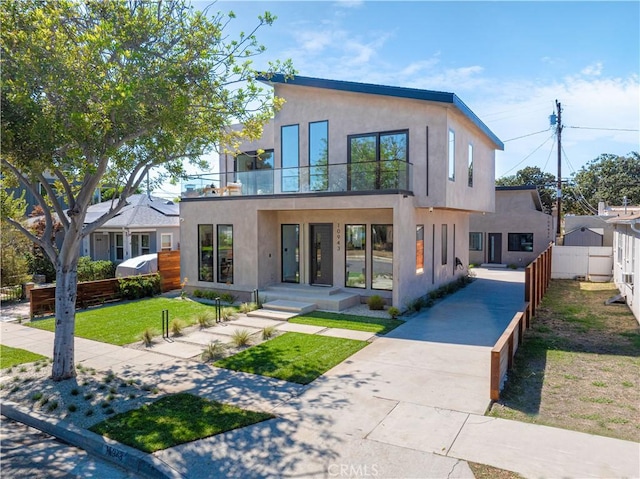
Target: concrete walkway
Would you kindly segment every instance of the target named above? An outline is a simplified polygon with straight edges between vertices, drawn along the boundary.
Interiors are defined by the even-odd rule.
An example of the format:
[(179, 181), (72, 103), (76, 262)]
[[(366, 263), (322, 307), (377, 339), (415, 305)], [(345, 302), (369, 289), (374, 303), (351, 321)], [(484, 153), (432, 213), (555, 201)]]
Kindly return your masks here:
[[(227, 477), (299, 477), (472, 478), (466, 459), (522, 473), (526, 477), (640, 477), (640, 444), (483, 416), (489, 402), (489, 349), (522, 303), (522, 272), (480, 270), (478, 281), (413, 317), (389, 335), (378, 339), (306, 387), (268, 378), (224, 370), (147, 351), (116, 347), (76, 338), (76, 360), (103, 370), (110, 369), (126, 377), (152, 377), (168, 390), (188, 390), (207, 397), (247, 407), (269, 410), (278, 415), (276, 419), (158, 452), (153, 455), (189, 478)], [(2, 324), (2, 343), (50, 355), (52, 350), (52, 334), (13, 324)]]

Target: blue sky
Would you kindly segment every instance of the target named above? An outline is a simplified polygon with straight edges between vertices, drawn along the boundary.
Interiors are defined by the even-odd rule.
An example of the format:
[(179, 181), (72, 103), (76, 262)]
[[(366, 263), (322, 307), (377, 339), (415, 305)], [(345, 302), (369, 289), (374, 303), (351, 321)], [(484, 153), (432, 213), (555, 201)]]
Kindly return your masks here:
[[(557, 157), (548, 119), (557, 98), (563, 105), (563, 178), (602, 153), (626, 154), (640, 149), (640, 69), (640, 2), (496, 2), (355, 1), (219, 1), (211, 8), (225, 12), (232, 10), (238, 17), (229, 24), (229, 33), (252, 30), (259, 14), (267, 10), (278, 17), (273, 26), (260, 29), (256, 36), (268, 50), (254, 61), (256, 67), (264, 66), (270, 60), (291, 58), (299, 75), (454, 92), (505, 142), (505, 151), (496, 155), (496, 177), (512, 174), (524, 166), (535, 166), (557, 174)], [(637, 130), (631, 131), (594, 130), (583, 127)], [(548, 131), (517, 140), (508, 140), (544, 130)], [(196, 7), (207, 5), (202, 2), (193, 2)]]

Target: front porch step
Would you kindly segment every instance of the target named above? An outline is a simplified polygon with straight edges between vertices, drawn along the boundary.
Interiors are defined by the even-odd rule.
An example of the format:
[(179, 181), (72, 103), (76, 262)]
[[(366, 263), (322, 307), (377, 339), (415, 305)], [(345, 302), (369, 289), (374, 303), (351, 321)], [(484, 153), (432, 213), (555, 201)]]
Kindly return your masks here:
[(338, 312), (356, 305), (360, 304), (360, 297), (358, 294), (348, 293), (337, 287), (324, 287), (294, 284), (283, 284), (271, 285), (265, 289), (260, 291), (260, 297), (264, 299), (265, 303), (269, 304), (284, 300), (285, 301), (315, 304), (317, 310), (318, 309)]
[(303, 314), (317, 309), (317, 304), (308, 302), (285, 300), (279, 299), (272, 301), (263, 304), (263, 309), (272, 310), (282, 312), (299, 314)]
[(291, 318), (296, 316), (300, 313), (292, 312), (279, 311), (267, 309), (259, 309), (246, 313), (246, 316), (251, 317), (260, 318), (278, 321), (287, 321)]

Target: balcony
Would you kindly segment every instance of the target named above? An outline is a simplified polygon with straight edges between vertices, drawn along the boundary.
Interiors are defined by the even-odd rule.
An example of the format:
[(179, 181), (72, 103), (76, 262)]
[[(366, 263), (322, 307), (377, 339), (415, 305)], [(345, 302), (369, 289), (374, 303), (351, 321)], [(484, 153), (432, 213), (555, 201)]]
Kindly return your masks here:
[(187, 177), (182, 183), (182, 198), (280, 195), (323, 194), (354, 192), (412, 192), (412, 164), (404, 161), (393, 160), (369, 162), (334, 164), (278, 169), (263, 169), (250, 171), (203, 174)]

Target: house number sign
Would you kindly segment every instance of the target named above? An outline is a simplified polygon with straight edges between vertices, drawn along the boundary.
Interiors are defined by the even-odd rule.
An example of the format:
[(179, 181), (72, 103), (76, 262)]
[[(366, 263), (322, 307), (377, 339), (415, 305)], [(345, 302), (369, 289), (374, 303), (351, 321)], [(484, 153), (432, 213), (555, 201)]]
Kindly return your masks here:
[(341, 234), (340, 223), (337, 223), (336, 226), (337, 226), (336, 231), (336, 247), (337, 251), (340, 251), (341, 249)]

